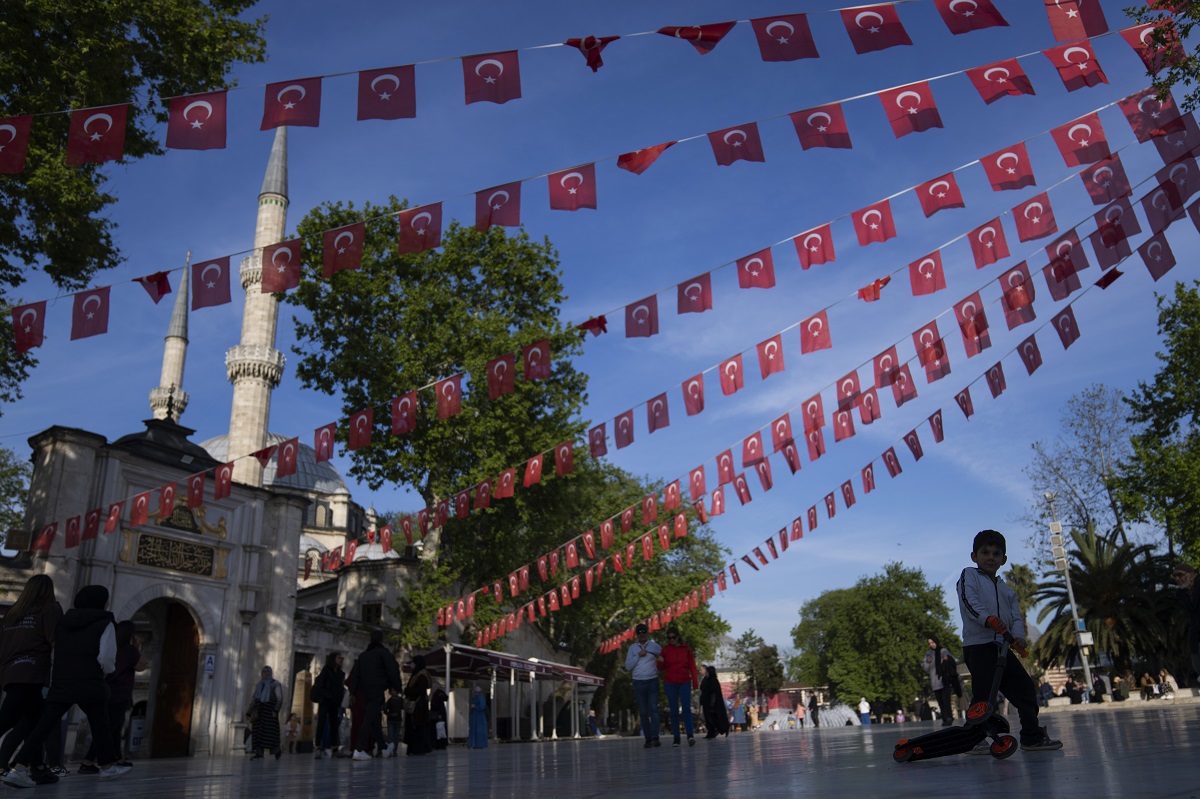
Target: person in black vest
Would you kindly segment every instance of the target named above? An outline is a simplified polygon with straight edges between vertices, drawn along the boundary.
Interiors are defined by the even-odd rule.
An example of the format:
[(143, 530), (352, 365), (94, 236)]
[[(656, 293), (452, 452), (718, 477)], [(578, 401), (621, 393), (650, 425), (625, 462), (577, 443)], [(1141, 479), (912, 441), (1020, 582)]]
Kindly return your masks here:
[(29, 767), (39, 756), (42, 745), (52, 728), (73, 705), (79, 705), (96, 737), (97, 761), (101, 766), (98, 777), (103, 780), (117, 778), (128, 772), (130, 767), (118, 765), (111, 737), (103, 733), (110, 729), (107, 704), (108, 694), (105, 675), (114, 672), (117, 650), (113, 615), (105, 609), (109, 598), (108, 589), (97, 584), (83, 587), (75, 596), (73, 608), (64, 615), (57, 628), (50, 685), (41, 718), (17, 754), (14, 767), (3, 781), (12, 787), (31, 788), (36, 784), (29, 772)]
[[(127, 714), (132, 707), (135, 673), (146, 670), (150, 664), (142, 654), (140, 642), (136, 639), (134, 621), (125, 619), (116, 625), (117, 652), (114, 671), (105, 677), (109, 689), (108, 708), (111, 740), (120, 765), (133, 766), (122, 758), (122, 735)], [(82, 774), (99, 774), (99, 768), (95, 763), (97, 748), (96, 738), (102, 733), (94, 730), (92, 743), (77, 773)]]
[(361, 724), (357, 735), (356, 748), (353, 755), (353, 760), (370, 760), (374, 743), (381, 747), (381, 755), (385, 757), (391, 755), (392, 745), (387, 743), (382, 728), (382, 713), (385, 700), (385, 692), (389, 687), (399, 692), (403, 688), (398, 664), (392, 652), (383, 645), (383, 631), (374, 629), (371, 634), (369, 646), (357, 659), (350, 675), (350, 690), (353, 695), (361, 690), (365, 707)]
[(316, 759), (331, 757), (331, 750), (338, 750), (341, 744), (339, 735), (342, 716), (342, 704), (345, 693), (345, 675), (342, 667), (345, 657), (339, 652), (334, 651), (327, 655), (324, 666), (314, 682), (311, 693), (311, 699), (318, 704)]

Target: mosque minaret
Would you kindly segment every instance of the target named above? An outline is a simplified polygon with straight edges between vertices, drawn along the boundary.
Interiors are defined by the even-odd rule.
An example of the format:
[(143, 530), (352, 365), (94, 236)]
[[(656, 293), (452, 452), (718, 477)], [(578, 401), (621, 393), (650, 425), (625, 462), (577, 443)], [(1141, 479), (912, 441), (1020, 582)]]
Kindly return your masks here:
[(189, 275), (185, 272), (179, 283), (169, 327), (165, 340), (160, 385), (150, 391), (150, 404), (154, 418), (178, 423), (188, 403), (188, 394), (182, 389), (188, 339), (188, 317)]

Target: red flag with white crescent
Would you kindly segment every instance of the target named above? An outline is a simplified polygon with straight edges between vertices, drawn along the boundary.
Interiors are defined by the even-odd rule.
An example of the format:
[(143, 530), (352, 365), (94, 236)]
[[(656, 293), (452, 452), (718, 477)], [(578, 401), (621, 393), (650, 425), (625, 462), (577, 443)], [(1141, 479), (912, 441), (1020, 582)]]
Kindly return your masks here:
[(1002, 363), (998, 362), (989, 368), (985, 375), (986, 381), (993, 398), (998, 398), (1002, 392), (1006, 389), (1006, 382), (1004, 373)]
[(688, 26), (666, 26), (658, 29), (657, 33), (687, 41), (700, 55), (704, 55), (712, 51), (715, 47), (735, 25), (736, 21)]
[(737, 260), (736, 267), (739, 287), (744, 289), (755, 288), (771, 288), (775, 286), (775, 275), (773, 265), (773, 260), (770, 247)]
[(861, 6), (840, 11), (842, 20), (856, 53), (862, 54), (902, 45), (911, 45), (912, 41), (900, 21), (897, 9), (894, 5)]
[(229, 462), (216, 467), (214, 483), (214, 501), (220, 500), (230, 496), (232, 479), (233, 463)]
[(1034, 321), (1036, 317), (1033, 305), (1036, 295), (1026, 262), (1022, 262), (1003, 274), (998, 280), (1002, 294), (1001, 301), (1008, 329), (1011, 330), (1018, 326)]
[(682, 384), (682, 388), (686, 413), (689, 417), (698, 414), (704, 410), (704, 381), (703, 372), (687, 380)]
[(103, 512), (103, 508), (96, 508), (87, 512), (84, 518), (84, 523), (82, 537), (83, 541), (93, 540), (97, 537), (99, 530), (99, 525)]
[(718, 166), (727, 166), (737, 161), (764, 162), (765, 157), (757, 123), (752, 122), (738, 126), (711, 132), (707, 135)]
[(589, 430), (588, 440), (589, 446), (589, 454), (594, 458), (599, 458), (607, 454), (607, 444), (606, 423), (603, 422)]
[(967, 236), (976, 268), (980, 269), (1004, 259), (1010, 255), (1003, 226), (1000, 217), (996, 217), (971, 231)]
[(464, 375), (458, 374), (435, 383), (435, 388), (437, 400), (437, 417), (443, 420), (458, 414), (461, 410), (462, 394), (461, 383)]
[(44, 327), (47, 302), (45, 300), (14, 307), (11, 312), (14, 338), (14, 347), (18, 353), (23, 353), (33, 348), (40, 347), (44, 340)]
[(1168, 273), (1176, 264), (1176, 260), (1163, 232), (1159, 232), (1141, 245), (1138, 250), (1148, 271), (1155, 283)]
[(555, 470), (556, 476), (561, 477), (574, 471), (573, 458), (574, 441), (566, 441), (559, 444), (555, 449)]
[(906, 402), (916, 398), (917, 396), (916, 383), (912, 380), (909, 366), (906, 364), (899, 369), (895, 380), (892, 385), (893, 398), (897, 408), (901, 406)]
[(522, 97), (521, 90), (518, 51), (508, 51), (470, 56), (462, 58), (465, 100), (466, 104), (481, 102), (490, 102), (500, 104)]
[(618, 156), (617, 167), (635, 174), (640, 175), (648, 169), (661, 155), (665, 150), (674, 145), (676, 141), (671, 141)]
[(438, 202), (401, 211), (398, 215), (398, 253), (403, 254), (414, 254), (440, 246), (442, 242), (442, 203)]
[(57, 533), (58, 523), (55, 522), (44, 526), (38, 534), (31, 547), (31, 552), (38, 553), (49, 554), (54, 540)]
[[(336, 439), (336, 423), (330, 423), (314, 430), (314, 443), (315, 459), (317, 463), (328, 461), (334, 456), (334, 443)], [(218, 484), (220, 483), (219, 474), (218, 475)]]
[(226, 145), (227, 91), (217, 91), (172, 98), (169, 103), (166, 143), (167, 148), (193, 150), (224, 149)]
[(1109, 28), (1100, 3), (1093, 0), (1047, 0), (1045, 6), (1052, 33), (1056, 41), (1065, 42), (1096, 36), (1108, 32)]
[(357, 119), (361, 121), (370, 119), (391, 120), (416, 117), (415, 69), (413, 64), (358, 72)]
[(852, 437), (855, 435), (855, 431), (852, 414), (850, 408), (836, 410), (833, 415), (833, 424), (834, 438), (836, 442), (840, 442)]
[(206, 478), (206, 473), (202, 472), (188, 476), (186, 480), (187, 500), (187, 507), (190, 509), (195, 509), (203, 504)]
[(990, 104), (1004, 97), (1036, 94), (1031, 82), (1016, 58), (1012, 58), (966, 70), (966, 75), (981, 97), (985, 104)]
[(171, 515), (174, 509), (176, 489), (176, 484), (172, 482), (159, 487), (159, 506), (157, 515), (159, 520), (165, 519)]
[(994, 191), (1016, 190), (1030, 186), (1036, 185), (1031, 163), (1026, 146), (1022, 141), (979, 159)]
[(713, 517), (721, 515), (725, 512), (724, 487), (720, 486), (712, 491), (711, 496), (711, 506), (708, 514)]
[(944, 23), (953, 35), (961, 35), (972, 31), (1001, 26), (1008, 26), (1008, 22), (1003, 17), (990, 0), (935, 0), (935, 6)]
[(614, 420), (614, 437), (616, 445), (618, 449), (624, 448), (632, 444), (634, 440), (633, 411), (630, 409), (618, 415)]
[(866, 246), (871, 243), (884, 242), (896, 236), (894, 220), (889, 200), (884, 200), (852, 213), (854, 227), (860, 246)]
[(873, 463), (870, 463), (861, 470), (861, 475), (864, 495), (875, 490), (875, 483)]
[(322, 83), (322, 77), (272, 83), (266, 86), (264, 96), (264, 108), (260, 130), (266, 130), (282, 126), (295, 127), (307, 126), (312, 127), (319, 127)]
[(543, 454), (540, 453), (528, 459), (525, 470), (522, 485), (526, 488), (540, 483), (541, 479), (543, 459)]
[(0, 117), (0, 145), (0, 174), (20, 174), (24, 169), (26, 161), (31, 127), (32, 116)]
[(988, 321), (979, 292), (975, 292), (954, 305), (955, 316), (961, 331), (964, 346), (968, 358), (979, 354), (991, 345)]
[(297, 238), (289, 241), (281, 242), (263, 248), (261, 259), (262, 270), (261, 293), (271, 293), (284, 292), (298, 287), (300, 283), (302, 262), (301, 253), (302, 239)]
[(804, 355), (818, 350), (831, 348), (832, 344), (826, 310), (823, 310), (803, 321), (800, 326), (801, 350)]
[(942, 128), (943, 124), (928, 82), (922, 81), (879, 92), (878, 96), (896, 138), (936, 128)]
[(515, 227), (520, 225), (521, 182), (518, 181), (485, 189), (476, 193), (475, 212), (475, 228), (483, 233), (493, 226)]
[(904, 440), (913, 455), (915, 461), (919, 461), (923, 456), (923, 449), (917, 431), (914, 429), (905, 434)]
[(712, 299), (711, 278), (708, 272), (677, 285), (677, 314), (700, 313), (712, 309)]
[(1018, 346), (1018, 353), (1029, 375), (1031, 375), (1041, 366), (1042, 362), (1041, 354), (1034, 335), (1032, 335)]
[(950, 172), (919, 185), (914, 190), (921, 205), (924, 215), (928, 218), (941, 210), (965, 207), (965, 203), (954, 173)]
[(664, 510), (670, 512), (678, 509), (682, 503), (679, 480), (674, 480), (665, 487), (663, 495), (663, 499)]
[[(1186, 55), (1179, 38), (1179, 34), (1172, 20), (1166, 19), (1125, 29), (1120, 32), (1123, 39), (1130, 45), (1141, 60), (1149, 74), (1157, 73), (1173, 65), (1182, 65)], [(1157, 43), (1155, 39), (1160, 39), (1162, 43)]]
[(806, 16), (802, 13), (758, 18), (750, 20), (758, 45), (762, 60), (768, 62), (781, 62), (820, 57)]
[(348, 270), (352, 271), (360, 269), (361, 265), (365, 235), (365, 223), (359, 222), (322, 232), (322, 274), (325, 279), (331, 278), (336, 272)]
[(764, 380), (771, 374), (779, 373), (785, 371), (781, 334), (777, 334), (757, 345), (757, 351), (761, 375)]
[(548, 378), (551, 373), (551, 357), (549, 339), (543, 339), (535, 343), (522, 348), (524, 381), (528, 381)]
[(650, 433), (669, 426), (670, 423), (666, 392), (665, 392), (646, 402), (648, 428)]
[(351, 451), (370, 445), (373, 431), (373, 408), (367, 408), (352, 415), (349, 420), (348, 447)]
[(276, 475), (278, 477), (284, 477), (296, 474), (297, 470), (298, 454), (299, 443), (297, 438), (293, 438), (285, 441), (279, 445)]
[(1047, 192), (1043, 192), (1013, 208), (1011, 212), (1017, 228), (1019, 241), (1024, 242), (1031, 241), (1051, 235), (1059, 231)]
[(964, 417), (968, 419), (974, 414), (973, 402), (970, 393), (969, 386), (955, 395), (955, 400), (958, 405), (964, 414)]
[(109, 313), (109, 301), (110, 287), (99, 288), (75, 293), (73, 297), (72, 323), (70, 339), (73, 340), (107, 333)]
[(940, 250), (936, 250), (909, 264), (909, 275), (913, 296), (922, 296), (934, 293), (946, 288), (944, 272)]
[(1158, 90), (1154, 87), (1150, 87), (1120, 100), (1118, 104), (1139, 143), (1144, 143), (1153, 138), (1163, 137), (1182, 128), (1180, 123), (1181, 111), (1170, 93), (1161, 101), (1157, 96)]
[(1058, 334), (1064, 350), (1069, 348), (1080, 336), (1078, 326), (1071, 306), (1069, 305), (1050, 320), (1052, 325)]
[(490, 478), (484, 480), (477, 484), (473, 492), (473, 509), (482, 509), (490, 507), (490, 501), (492, 493), (492, 481)]
[(928, 419), (935, 443), (941, 443), (944, 439), (944, 429), (943, 422), (942, 411), (939, 407)]
[(138, 283), (147, 293), (155, 304), (157, 305), (164, 295), (171, 293), (171, 288), (169, 280), (169, 273), (164, 271), (158, 271), (142, 277), (132, 279), (132, 282)]
[(763, 459), (766, 455), (762, 443), (761, 430), (756, 432), (745, 438), (743, 442), (742, 467), (749, 467)]
[(790, 418), (790, 414), (785, 412), (782, 416), (779, 417), (771, 423), (771, 432), (773, 448), (772, 452), (778, 452), (784, 448), (787, 444), (793, 440), (792, 424)]
[(73, 166), (89, 163), (101, 163), (122, 159), (123, 153), (129, 104), (121, 104), (112, 106), (88, 108), (71, 112), (66, 150), (66, 164)]
[[(1096, 58), (1091, 42), (1084, 40), (1072, 42), (1042, 51), (1056, 68), (1068, 92), (1072, 92), (1079, 89), (1109, 83)], [(1099, 8), (1099, 3), (1089, 2), (1091, 6)]]
[(603, 65), (602, 54), (603, 49), (610, 43), (620, 38), (619, 36), (609, 36), (599, 37), (591, 35), (581, 38), (569, 38), (563, 44), (568, 47), (578, 49), (585, 57), (587, 66), (595, 73)]
[(701, 464), (689, 472), (689, 495), (693, 501), (698, 501), (707, 493), (705, 467)]
[(1068, 167), (1075, 167), (1093, 163), (1108, 157), (1111, 153), (1101, 121), (1097, 112), (1093, 112), (1052, 129), (1051, 135)]
[(625, 334), (627, 338), (634, 337), (649, 337), (658, 334), (658, 307), (656, 294), (625, 306)]
[(580, 166), (548, 174), (550, 209), (555, 210), (577, 211), (581, 208), (593, 209), (597, 208), (597, 188), (594, 163)]
[(890, 477), (895, 478), (903, 471), (897, 456), (893, 447), (890, 447), (883, 453), (882, 458)]
[(1080, 178), (1094, 205), (1107, 205), (1132, 193), (1129, 181), (1118, 153), (1114, 153), (1111, 157), (1099, 162), (1080, 173)]
[(729, 396), (744, 387), (744, 371), (742, 367), (742, 357), (740, 353), (719, 364), (718, 371), (723, 395)]
[(65, 537), (64, 544), (65, 548), (73, 548), (79, 546), (81, 535), (81, 519), (78, 515), (67, 519), (65, 526)]
[(793, 239), (802, 268), (806, 270), (811, 266), (827, 263), (835, 260), (834, 244), (829, 223), (798, 235)]
[(803, 150), (822, 148), (847, 149), (853, 148), (844, 114), (840, 102), (809, 108), (789, 114)]

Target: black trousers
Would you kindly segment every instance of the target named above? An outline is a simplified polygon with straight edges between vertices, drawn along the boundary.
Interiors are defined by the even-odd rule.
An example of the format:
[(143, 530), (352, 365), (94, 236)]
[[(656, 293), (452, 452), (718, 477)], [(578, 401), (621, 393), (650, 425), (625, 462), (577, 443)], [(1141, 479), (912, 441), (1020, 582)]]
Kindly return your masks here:
[(322, 702), (318, 704), (317, 735), (318, 749), (337, 749), (340, 745), (340, 727), (341, 721), (340, 704), (329, 702)]
[(74, 702), (46, 700), (38, 725), (33, 729), (15, 758), (17, 764), (27, 766), (39, 762), (43, 743), (73, 704), (77, 704), (88, 720), (96, 745), (96, 762), (102, 766), (108, 766), (117, 760), (111, 737), (103, 733), (110, 729), (108, 717), (108, 706), (106, 701), (82, 702)]
[(950, 699), (951, 689), (944, 684), (942, 688), (934, 690), (934, 694), (936, 698), (939, 708), (941, 721), (942, 726), (952, 726), (954, 722), (952, 707)]
[[(998, 690), (1017, 710), (1021, 725), (1021, 739), (1024, 743), (1040, 736), (1038, 721), (1038, 708), (1035, 685), (1023, 667), (1015, 653), (1009, 650)], [(963, 657), (972, 677), (972, 701), (985, 701), (991, 687), (997, 664), (997, 644), (980, 644), (963, 647)]]
[(381, 696), (365, 699), (363, 715), (357, 735), (357, 749), (370, 754), (373, 750), (373, 746), (377, 744), (382, 748), (386, 743), (382, 728), (382, 712), (385, 699)]

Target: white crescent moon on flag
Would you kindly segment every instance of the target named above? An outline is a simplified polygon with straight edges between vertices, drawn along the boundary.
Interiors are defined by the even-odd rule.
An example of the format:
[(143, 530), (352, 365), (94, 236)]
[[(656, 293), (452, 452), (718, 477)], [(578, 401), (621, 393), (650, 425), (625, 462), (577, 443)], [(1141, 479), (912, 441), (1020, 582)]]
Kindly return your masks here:
[(809, 416), (814, 419), (817, 418), (817, 403), (814, 401), (810, 401), (806, 407), (806, 410)]
[(344, 236), (349, 240), (349, 245), (354, 245), (355, 237), (352, 231), (343, 231), (335, 237), (334, 244), (334, 249), (338, 249)]
[(876, 209), (870, 209), (861, 216), (860, 221), (864, 224), (869, 224), (869, 220), (872, 216), (880, 222), (882, 222), (882, 215), (880, 211)]
[(779, 435), (785, 435), (788, 431), (788, 423), (782, 420), (776, 423), (775, 428)]
[(366, 424), (367, 420), (365, 415), (358, 415), (354, 422), (356, 430), (362, 430)]
[[(984, 72), (984, 78), (989, 81), (994, 82), (1003, 82), (1011, 76), (1011, 72), (1008, 68), (1002, 67), (992, 67)], [(1003, 77), (998, 81), (992, 77), (993, 73), (1002, 73)]]
[(1024, 274), (1019, 271), (1015, 271), (1010, 273), (1007, 279), (1008, 285), (1014, 289), (1023, 286), (1025, 279)]
[(849, 396), (853, 392), (855, 387), (853, 380), (848, 379), (842, 382), (842, 390), (843, 396)]
[(89, 132), (89, 127), (92, 122), (98, 120), (105, 122), (106, 125), (105, 132), (111, 131), (113, 121), (112, 117), (106, 113), (97, 113), (89, 116), (83, 124), (82, 128), (84, 132)]
[(295, 448), (291, 443), (285, 445), (283, 452), (284, 454), (284, 460), (290, 459)]
[[(1188, 168), (1186, 163), (1178, 163), (1169, 171), (1169, 177), (1172, 182), (1183, 184), (1187, 179)], [(1182, 179), (1177, 178), (1182, 175)]]
[(687, 39), (687, 36), (682, 35), (684, 30), (696, 29), (696, 36), (694, 40), (698, 42), (702, 40), (703, 32), (699, 26), (682, 26), (676, 29), (675, 36), (676, 38)]
[(1028, 219), (1031, 219), (1030, 211), (1036, 208), (1035, 214), (1040, 214), (1044, 213), (1044, 207), (1039, 201), (1035, 201), (1028, 203), (1022, 214)]
[(809, 115), (806, 121), (810, 127), (817, 127), (813, 125), (813, 120), (819, 118), (823, 118), (824, 122), (823, 124), (827, 126), (832, 123), (832, 118), (827, 112), (819, 111)]
[(559, 450), (559, 457), (564, 459), (568, 456), (569, 452), (569, 448), (566, 446), (562, 446)]
[(370, 87), (373, 91), (377, 91), (377, 84), (381, 81), (391, 81), (393, 85), (392, 92), (398, 90), (400, 83), (398, 76), (390, 73), (387, 73), (376, 76), (371, 82)]
[(291, 249), (287, 247), (281, 247), (274, 252), (271, 259), (272, 263), (278, 264), (280, 255), (286, 256), (285, 260), (287, 264), (290, 264), (292, 257)]
[(410, 221), (410, 227), (414, 229), (418, 229), (418, 223), (423, 221), (431, 225), (432, 221), (432, 217), (431, 213), (427, 211), (416, 214)]
[(542, 349), (540, 347), (536, 347), (529, 352), (529, 361), (532, 366), (539, 364), (543, 353)]
[(498, 190), (490, 195), (488, 199), (488, 205), (491, 206), (494, 200), (499, 196), (503, 196), (502, 205), (508, 202), (510, 198), (510, 194), (505, 190)]
[(305, 100), (306, 95), (306, 91), (303, 86), (296, 84), (291, 84), (280, 90), (277, 94), (277, 100), (279, 103), (283, 103), (283, 96), (294, 90), (299, 92), (299, 101)]
[(880, 360), (880, 367), (881, 371), (887, 372), (891, 371), (892, 367), (892, 358), (890, 354), (888, 355), (884, 355)]
[(687, 384), (688, 388), (688, 393), (695, 397), (699, 398), (700, 388), (699, 381), (693, 380)]
[(774, 351), (778, 349), (778, 343), (772, 340), (768, 342), (766, 346), (764, 347), (764, 351), (767, 355), (769, 359), (773, 357)]
[(978, 3), (974, 0), (952, 0), (949, 5), (949, 9), (954, 13), (958, 13), (956, 6), (963, 4), (969, 4), (971, 11), (978, 10)]
[[(703, 286), (695, 281), (685, 286), (683, 294), (694, 301), (699, 300), (703, 292)], [(694, 286), (697, 290), (694, 296), (691, 292), (691, 290)]]
[(664, 404), (662, 400), (656, 400), (651, 404), (651, 409), (652, 413), (656, 416), (659, 414), (661, 409)]
[(787, 35), (792, 35), (795, 31), (795, 27), (785, 20), (776, 20), (767, 25), (768, 26), (764, 29), (768, 36), (773, 35), (773, 31), (777, 26), (786, 28)]
[(745, 262), (743, 267), (747, 272), (751, 272), (750, 266), (755, 263), (756, 263), (761, 267), (765, 268), (765, 264), (761, 258), (755, 257)]
[(739, 476), (735, 481), (735, 485), (739, 491), (744, 490), (745, 486), (745, 481), (743, 477)]
[[(1157, 98), (1153, 95), (1147, 95), (1139, 100), (1137, 104), (1138, 110), (1142, 112), (1142, 113), (1146, 113), (1144, 105), (1149, 101), (1157, 102)], [(1160, 108), (1161, 110), (1161, 103)]]
[(730, 144), (730, 138), (736, 134), (740, 134), (740, 142), (745, 142), (748, 138), (746, 132), (740, 129), (734, 129), (724, 134), (723, 140), (726, 144)]
[(19, 319), (19, 323), (24, 326), (26, 317), (31, 314), (35, 322), (38, 318), (37, 309), (30, 307), (32, 308), (27, 308), (20, 314)]
[(972, 319), (976, 315), (977, 307), (973, 301), (965, 303), (961, 308), (961, 312), (962, 316), (969, 320)]
[(995, 165), (1001, 168), (1005, 168), (1004, 165), (1006, 159), (1011, 158), (1016, 166), (1021, 162), (1019, 156), (1012, 152), (1005, 152), (996, 158)]
[(456, 392), (456, 385), (452, 382), (448, 382), (442, 387), (442, 395), (448, 399), (452, 399)]
[(501, 360), (496, 363), (493, 367), (493, 373), (497, 378), (502, 379), (507, 370), (507, 361)]
[(1071, 329), (1070, 317), (1063, 315), (1057, 320), (1058, 328), (1065, 333), (1069, 333)]
[(617, 421), (618, 429), (625, 430), (630, 427), (630, 421), (629, 417), (622, 417)]
[(1153, 42), (1148, 42), (1147, 38), (1155, 32), (1157, 28), (1153, 26), (1149, 26), (1142, 31), (1142, 33), (1138, 36), (1144, 47), (1149, 47), (1153, 46)]
[(731, 467), (731, 456), (723, 454), (720, 459), (721, 464), (729, 464)]
[[(1063, 56), (1065, 62), (1069, 64), (1085, 64), (1092, 59), (1092, 55), (1087, 49), (1077, 46), (1073, 46), (1064, 51)], [(1081, 53), (1084, 55), (1084, 59), (1079, 62), (1072, 61), (1071, 57), (1073, 53)]]
[(495, 77), (499, 77), (503, 74), (504, 66), (501, 62), (494, 59), (486, 59), (477, 64), (474, 71), (477, 76), (481, 76), (481, 69), (487, 65), (494, 65), (498, 71)]
[(1118, 205), (1115, 205), (1108, 208), (1104, 213), (1106, 221), (1115, 224), (1119, 224), (1123, 217), (1124, 212), (1122, 207)]
[(1092, 176), (1093, 182), (1099, 184), (1104, 176), (1111, 178), (1114, 176), (1114, 172), (1110, 167), (1104, 166), (1094, 171)]
[(951, 188), (950, 182), (943, 180), (938, 180), (929, 187), (928, 192), (932, 195), (939, 187), (943, 187), (948, 192)]
[(329, 442), (331, 438), (331, 432), (326, 428), (322, 428), (319, 434), (319, 441), (323, 443)]
[(205, 265), (200, 274), (201, 280), (206, 280), (207, 273), (211, 269), (215, 269), (218, 277), (221, 277), (222, 271), (220, 265), (216, 263), (210, 263)]
[[(1069, 256), (1073, 249), (1073, 244), (1070, 240), (1060, 242), (1056, 247), (1056, 256), (1062, 257), (1065, 255)], [(1063, 252), (1065, 247), (1065, 253)]]
[[(927, 258), (918, 263), (918, 272), (928, 279), (932, 279), (936, 268), (936, 264), (933, 259)], [(929, 270), (927, 273), (924, 268), (927, 264), (929, 266)]]
[(16, 128), (11, 125), (5, 124), (0, 126), (0, 132), (7, 132), (9, 135), (9, 142), (15, 141), (16, 136), (17, 132)]
[(910, 91), (905, 91), (898, 95), (895, 102), (897, 106), (903, 107), (903, 101), (909, 97), (915, 98), (917, 107), (921, 105), (923, 98), (919, 92), (908, 90)]
[(578, 180), (577, 186), (581, 186), (585, 182), (585, 178), (581, 173), (574, 171), (564, 174), (560, 180), (560, 185), (566, 188), (566, 181), (570, 178), (577, 178)]
[(82, 305), (82, 310), (86, 312), (94, 300), (97, 309), (103, 304), (98, 294), (90, 294), (84, 301)]
[(1033, 358), (1035, 353), (1034, 347), (1032, 343), (1026, 343), (1022, 348), (1023, 351), (1028, 358)]
[(873, 11), (864, 11), (855, 16), (855, 23), (859, 28), (863, 28), (863, 18), (874, 18), (877, 25), (881, 25), (884, 23), (884, 19), (881, 14)]
[(1091, 136), (1093, 132), (1091, 126), (1086, 123), (1079, 123), (1069, 128), (1067, 136), (1068, 138), (1073, 141), (1079, 142), (1080, 140), (1075, 138), (1075, 132), (1081, 129), (1085, 131), (1085, 139)]
[[(634, 308), (631, 315), (638, 324), (644, 324), (648, 319), (650, 314), (649, 309), (646, 305), (639, 305)], [(639, 316), (640, 311), (643, 315)]]
[(932, 344), (934, 340), (934, 336), (933, 331), (927, 328), (922, 330), (919, 336), (919, 341), (924, 345), (928, 346)]
[(182, 114), (183, 119), (190, 121), (188, 115), (193, 108), (200, 108), (206, 111), (205, 119), (211, 118), (213, 111), (212, 105), (208, 102), (203, 100), (197, 100), (199, 101), (194, 101), (185, 107)]
[(735, 377), (738, 367), (737, 363), (734, 361), (729, 361), (725, 366), (724, 370), (727, 376), (731, 378)]
[[(1155, 191), (1151, 198), (1151, 205), (1156, 208), (1159, 208), (1164, 211), (1169, 211), (1169, 202), (1166, 201), (1166, 195), (1164, 190), (1160, 188)], [(1159, 199), (1165, 200), (1163, 205), (1159, 204)]]
[(823, 245), (823, 238), (821, 234), (817, 233), (811, 233), (804, 238), (802, 243), (807, 250), (809, 247), (809, 242), (814, 239), (817, 241), (818, 245)]
[(818, 335), (823, 327), (823, 323), (821, 319), (811, 319), (807, 326), (809, 333), (814, 336)]

